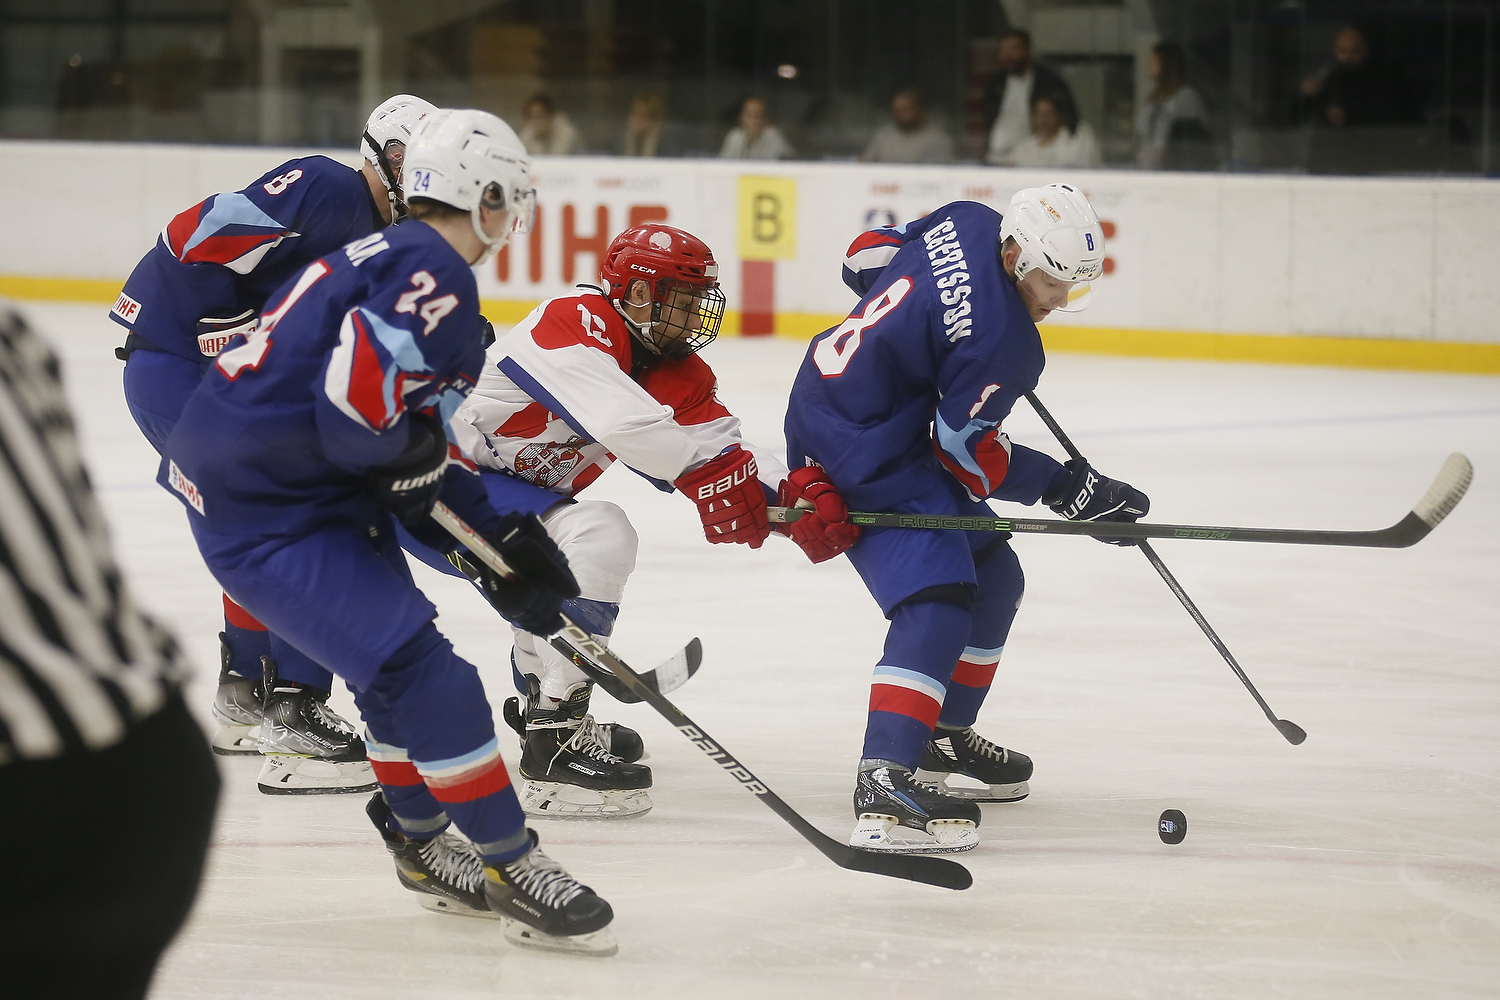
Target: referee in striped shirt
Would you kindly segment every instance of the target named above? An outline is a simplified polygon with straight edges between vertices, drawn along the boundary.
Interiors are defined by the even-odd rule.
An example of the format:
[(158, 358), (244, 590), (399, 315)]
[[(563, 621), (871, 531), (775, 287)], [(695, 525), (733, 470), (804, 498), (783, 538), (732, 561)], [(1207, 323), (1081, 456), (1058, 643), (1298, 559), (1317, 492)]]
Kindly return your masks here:
[(9, 304), (0, 301), (0, 825), (6, 868), (0, 879), (0, 941), (10, 958), (0, 964), (0, 992), (16, 997), (143, 998), (162, 951), (187, 917), (200, 877), (220, 782), (204, 736), (180, 699), (182, 667), (174, 639), (137, 611), (110, 553), (105, 525), (81, 461), (56, 357)]

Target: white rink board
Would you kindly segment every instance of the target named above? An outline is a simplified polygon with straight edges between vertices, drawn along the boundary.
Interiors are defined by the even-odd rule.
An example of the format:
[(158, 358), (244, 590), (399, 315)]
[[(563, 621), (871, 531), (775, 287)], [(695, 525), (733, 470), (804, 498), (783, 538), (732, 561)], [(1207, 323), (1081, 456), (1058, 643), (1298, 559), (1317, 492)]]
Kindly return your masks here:
[[(1157, 547), (1275, 710), (1310, 733), (1300, 748), (1286, 744), (1138, 554), (1070, 537), (1017, 539), (1029, 587), (979, 730), (1036, 758), (1030, 799), (986, 808), (979, 848), (961, 858), (977, 881), (959, 894), (835, 869), (647, 708), (596, 701), (599, 713), (640, 729), (653, 757), (655, 811), (631, 823), (537, 824), (548, 851), (615, 906), (619, 956), (605, 960), (545, 956), (504, 945), (492, 923), (426, 913), (400, 885), (358, 797), (267, 798), (254, 790), (255, 761), (221, 758), (225, 789), (199, 906), (157, 976), (153, 1000), (579, 999), (931, 997), (1382, 1000), (1497, 997), (1500, 974), (1500, 638), (1500, 397), (1494, 377), (1053, 356), (1038, 394), (1099, 468), (1144, 488), (1160, 521), (1341, 528), (1385, 527), (1416, 502), (1449, 451), (1465, 451), (1477, 469), (1471, 493), (1430, 537), (1408, 551), (1162, 541)], [(781, 538), (756, 551), (704, 544), (691, 505), (615, 468), (588, 491), (627, 509), (643, 542), (614, 645), (631, 663), (652, 665), (695, 633), (705, 641), (704, 669), (672, 699), (821, 829), (840, 837), (852, 827), (849, 794), (883, 622), (845, 559), (814, 568)], [(195, 671), (189, 701), (205, 725), (217, 667), (218, 591), (196, 556), (181, 505), (151, 481), (156, 461), (120, 399), (117, 333), (99, 306), (28, 306), (62, 351), (87, 460), (139, 602), (179, 632)], [(778, 445), (785, 396), (802, 344), (728, 339), (707, 349), (726, 401), (754, 441)], [(509, 693), (506, 629), (468, 587), (416, 566), (419, 583), (440, 607), (439, 626), (480, 669), (495, 709)], [(1165, 807), (1186, 812), (1189, 836), (1178, 848), (1159, 843), (1154, 823)], [(1057, 453), (1037, 421), (1022, 412), (1006, 425), (1016, 440)], [(341, 688), (333, 705), (353, 718), (352, 701)], [(518, 748), (501, 738), (512, 769)]]
[[(700, 235), (716, 250), (732, 309), (739, 309), (739, 180), (747, 175), (789, 178), (796, 184), (796, 257), (776, 262), (776, 311), (806, 316), (797, 329), (821, 329), (818, 318), (846, 315), (852, 298), (839, 279), (838, 262), (850, 240), (872, 222), (912, 219), (955, 199), (977, 199), (1000, 209), (1020, 187), (1066, 178), (1083, 187), (1115, 234), (1108, 245), (1113, 267), (1087, 313), (1054, 319), (1089, 327), (1500, 343), (1500, 280), (1500, 183), (1461, 179), (1316, 178), (1281, 175), (1180, 174), (1127, 171), (1072, 171), (1059, 175), (995, 168), (540, 157), (535, 168), (542, 221), (537, 240), (519, 239), (509, 254), (509, 279), (500, 281), (493, 263), (480, 274), (484, 297), (530, 303), (566, 291), (565, 236), (570, 240), (573, 280), (589, 280), (598, 272), (594, 252), (577, 248), (596, 234), (600, 208), (612, 233), (624, 228), (634, 210), (651, 210)], [(213, 192), (236, 188), (300, 151), (260, 148), (8, 141), (0, 149), (11, 175), (22, 179), (0, 251), (0, 274), (122, 280), (173, 215)], [(348, 163), (357, 161), (352, 150), (331, 152)], [(564, 234), (564, 213), (574, 222)]]

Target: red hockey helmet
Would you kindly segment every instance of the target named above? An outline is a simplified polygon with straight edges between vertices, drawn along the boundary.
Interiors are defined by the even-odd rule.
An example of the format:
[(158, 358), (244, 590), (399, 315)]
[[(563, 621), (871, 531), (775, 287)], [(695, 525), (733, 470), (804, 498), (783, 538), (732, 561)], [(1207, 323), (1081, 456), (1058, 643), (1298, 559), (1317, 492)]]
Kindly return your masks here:
[(647, 301), (636, 301), (628, 297), (632, 280), (643, 280), (651, 287), (651, 321), (635, 325), (637, 337), (648, 349), (668, 357), (681, 358), (701, 349), (717, 336), (725, 309), (726, 298), (718, 283), (718, 266), (709, 247), (700, 239), (680, 229), (657, 223), (648, 223), (623, 231), (608, 246), (600, 269), (608, 298), (628, 305), (643, 306)]

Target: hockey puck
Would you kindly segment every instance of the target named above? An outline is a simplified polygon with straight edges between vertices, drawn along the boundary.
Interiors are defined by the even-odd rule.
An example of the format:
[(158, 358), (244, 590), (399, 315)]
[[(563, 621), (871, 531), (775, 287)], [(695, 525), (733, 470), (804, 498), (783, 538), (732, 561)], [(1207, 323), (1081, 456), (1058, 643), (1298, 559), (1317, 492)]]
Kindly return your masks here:
[(1187, 823), (1184, 815), (1180, 810), (1168, 809), (1163, 812), (1159, 819), (1158, 831), (1160, 839), (1165, 843), (1171, 845), (1179, 844), (1184, 840), (1187, 830)]

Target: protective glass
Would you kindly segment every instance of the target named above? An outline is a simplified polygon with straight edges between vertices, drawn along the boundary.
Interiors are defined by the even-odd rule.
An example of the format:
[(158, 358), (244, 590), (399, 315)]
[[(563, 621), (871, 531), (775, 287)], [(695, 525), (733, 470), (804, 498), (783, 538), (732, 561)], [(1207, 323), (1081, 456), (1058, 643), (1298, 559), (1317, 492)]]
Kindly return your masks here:
[(534, 188), (515, 192), (508, 205), (504, 190), (497, 183), (491, 182), (481, 194), (480, 204), (492, 211), (508, 210), (511, 216), (510, 232), (515, 235), (525, 235), (531, 231), (535, 217), (536, 197)]
[(663, 355), (674, 358), (684, 358), (702, 348), (717, 337), (725, 311), (726, 296), (716, 284), (710, 286), (692, 285), (679, 281), (665, 280), (658, 283), (651, 330), (654, 345)]

